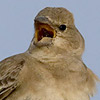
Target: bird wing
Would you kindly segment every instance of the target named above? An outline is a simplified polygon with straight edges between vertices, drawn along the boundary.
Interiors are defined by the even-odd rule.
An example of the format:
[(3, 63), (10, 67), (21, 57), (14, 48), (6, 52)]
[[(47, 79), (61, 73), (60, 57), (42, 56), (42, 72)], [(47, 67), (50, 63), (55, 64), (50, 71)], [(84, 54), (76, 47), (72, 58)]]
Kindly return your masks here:
[(96, 86), (97, 84), (95, 83), (100, 82), (100, 79), (96, 76), (98, 75), (96, 75), (91, 71), (93, 70), (90, 70), (84, 63), (85, 68), (86, 66), (87, 72), (87, 76), (86, 80), (88, 88), (90, 95), (91, 96), (93, 96), (95, 94), (96, 90)]
[(1, 100), (8, 96), (18, 85), (17, 79), (19, 74), (21, 70), (24, 65), (25, 61), (24, 59), (17, 59), (15, 58), (19, 58), (21, 57), (13, 56), (11, 57), (10, 57), (0, 62), (0, 100)]

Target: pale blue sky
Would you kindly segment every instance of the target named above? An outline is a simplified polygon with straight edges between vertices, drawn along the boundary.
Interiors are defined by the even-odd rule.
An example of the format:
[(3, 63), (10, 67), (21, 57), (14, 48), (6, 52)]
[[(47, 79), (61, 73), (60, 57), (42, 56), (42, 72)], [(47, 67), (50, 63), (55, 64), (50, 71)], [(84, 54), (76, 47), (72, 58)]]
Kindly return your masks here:
[[(83, 59), (86, 65), (90, 68), (100, 77), (100, 0), (0, 0), (0, 60), (2, 60), (7, 57), (12, 55), (20, 53), (26, 51), (29, 46), (31, 40), (34, 33), (34, 31), (33, 20), (36, 14), (42, 9), (48, 6), (57, 7), (64, 7), (71, 11), (74, 15), (75, 21), (75, 23), (78, 29), (81, 33), (85, 39), (85, 43), (86, 47), (83, 57)], [(98, 92), (92, 100), (100, 100), (100, 85), (99, 87)]]

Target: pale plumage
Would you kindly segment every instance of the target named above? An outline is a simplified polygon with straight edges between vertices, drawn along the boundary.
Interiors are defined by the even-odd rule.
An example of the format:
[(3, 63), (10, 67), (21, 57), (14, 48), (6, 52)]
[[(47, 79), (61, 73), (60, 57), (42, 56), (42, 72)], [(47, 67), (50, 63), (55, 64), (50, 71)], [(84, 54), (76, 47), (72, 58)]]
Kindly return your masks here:
[(31, 44), (28, 50), (24, 53), (10, 57), (0, 62), (0, 100), (90, 100), (90, 96), (92, 96), (95, 92), (96, 83), (99, 79), (97, 77), (91, 70), (86, 67), (81, 58), (82, 54), (84, 50), (84, 39), (76, 28), (74, 24), (74, 20), (72, 15), (69, 11), (64, 8), (56, 8), (48, 7), (39, 12), (34, 21), (35, 21), (35, 34), (31, 42)]

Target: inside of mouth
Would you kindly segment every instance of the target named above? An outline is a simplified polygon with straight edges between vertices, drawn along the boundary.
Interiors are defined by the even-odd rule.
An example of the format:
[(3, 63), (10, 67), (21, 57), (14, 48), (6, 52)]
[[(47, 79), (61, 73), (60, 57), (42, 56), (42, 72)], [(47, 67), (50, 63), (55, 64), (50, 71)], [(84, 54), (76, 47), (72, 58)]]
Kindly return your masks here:
[(37, 40), (36, 39), (37, 42), (43, 39), (44, 37), (53, 38), (55, 37), (55, 31), (50, 25), (38, 22), (35, 22), (35, 36)]
[(54, 33), (53, 32), (48, 30), (44, 28), (40, 28), (42, 29), (38, 32), (38, 41), (39, 41), (43, 38), (45, 37), (52, 38), (54, 37)]

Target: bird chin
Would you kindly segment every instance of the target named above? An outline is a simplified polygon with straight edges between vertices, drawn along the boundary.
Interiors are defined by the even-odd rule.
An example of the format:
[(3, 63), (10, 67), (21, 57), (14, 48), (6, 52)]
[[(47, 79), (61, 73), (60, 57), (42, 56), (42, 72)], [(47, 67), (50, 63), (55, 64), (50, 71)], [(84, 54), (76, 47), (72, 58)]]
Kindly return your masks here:
[(54, 39), (47, 37), (43, 37), (41, 40), (36, 42), (34, 40), (34, 45), (38, 47), (48, 46), (52, 45), (52, 40)]

